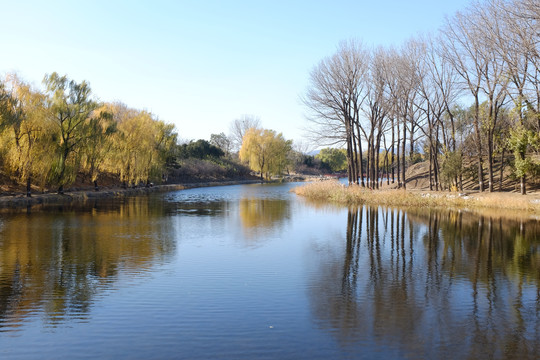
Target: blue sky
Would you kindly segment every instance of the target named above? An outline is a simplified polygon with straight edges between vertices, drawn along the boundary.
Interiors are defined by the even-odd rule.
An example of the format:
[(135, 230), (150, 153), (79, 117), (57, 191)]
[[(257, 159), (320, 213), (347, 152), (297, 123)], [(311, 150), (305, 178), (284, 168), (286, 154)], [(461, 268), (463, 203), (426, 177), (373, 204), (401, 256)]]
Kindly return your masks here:
[(263, 127), (282, 132), (286, 139), (302, 140), (303, 128), (308, 126), (304, 116), (305, 111), (299, 99), (306, 90), (311, 69), (323, 58), (332, 54), (340, 41), (352, 38), (360, 39), (367, 45), (399, 45), (415, 34), (436, 32), (446, 17), (470, 4), (468, 0), (442, 1), (413, 0), (373, 1), (279, 1), (113, 1), (0, 1), (3, 34), (1, 38), (0, 73), (15, 71), (24, 79), (40, 87), (44, 74), (56, 71), (77, 81), (88, 80), (95, 96), (104, 101), (121, 101), (134, 108), (149, 110), (162, 120), (174, 123), (181, 139), (209, 139), (212, 133), (228, 132), (230, 123), (244, 113), (260, 116)]

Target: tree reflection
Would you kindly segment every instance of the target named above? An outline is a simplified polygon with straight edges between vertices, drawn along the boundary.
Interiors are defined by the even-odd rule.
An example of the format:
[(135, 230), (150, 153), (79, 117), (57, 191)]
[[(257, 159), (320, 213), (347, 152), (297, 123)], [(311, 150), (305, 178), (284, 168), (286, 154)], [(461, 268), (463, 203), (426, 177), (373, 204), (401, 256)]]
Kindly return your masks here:
[(247, 237), (251, 238), (256, 237), (261, 233), (277, 227), (282, 224), (283, 221), (290, 218), (290, 206), (289, 202), (285, 200), (273, 199), (249, 198), (242, 198), (239, 202), (239, 214), (241, 223)]
[(96, 298), (113, 285), (119, 274), (139, 274), (148, 270), (157, 262), (166, 260), (174, 249), (171, 225), (167, 217), (162, 216), (163, 209), (152, 205), (146, 198), (133, 198), (104, 206), (92, 203), (90, 209), (79, 206), (57, 208), (30, 214), (16, 214), (7, 216), (0, 231), (0, 331), (10, 330), (5, 326), (15, 326), (39, 309), (44, 312), (48, 325), (53, 326), (70, 319), (86, 319)]
[(364, 207), (348, 209), (345, 240), (341, 252), (329, 252), (321, 265), (310, 288), (312, 308), (321, 327), (331, 330), (345, 346), (368, 342), (386, 348), (399, 349), (406, 357), (423, 358), (460, 358), (499, 357), (535, 358), (540, 348), (540, 224), (533, 220), (512, 220), (459, 212), (425, 210), (407, 211), (385, 208)]

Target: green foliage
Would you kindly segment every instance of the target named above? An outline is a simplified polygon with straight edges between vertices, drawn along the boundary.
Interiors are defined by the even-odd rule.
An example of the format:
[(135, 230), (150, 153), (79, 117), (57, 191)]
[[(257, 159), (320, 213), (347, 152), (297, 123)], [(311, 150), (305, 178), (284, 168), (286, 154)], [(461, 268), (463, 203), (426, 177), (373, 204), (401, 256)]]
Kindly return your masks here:
[(249, 177), (250, 173), (250, 169), (243, 165), (223, 157), (218, 159), (203, 159), (203, 160), (192, 158), (184, 159), (180, 160), (180, 165), (178, 168), (172, 169), (169, 176), (169, 180), (183, 182), (213, 181), (226, 179), (243, 178)]
[(446, 157), (443, 161), (441, 165), (441, 177), (445, 183), (450, 184), (463, 173), (463, 161), (462, 156), (460, 152), (449, 152)]
[(347, 169), (347, 162), (346, 153), (344, 149), (329, 148), (324, 148), (314, 157), (319, 160), (320, 160), (324, 167), (328, 167), (330, 171), (334, 172), (338, 172), (343, 171)]
[(47, 178), (48, 182), (58, 185), (64, 186), (71, 183), (75, 181), (77, 173), (77, 162), (66, 161), (61, 154), (56, 154), (51, 163)]
[(196, 141), (192, 141), (186, 144), (182, 144), (179, 148), (179, 157), (183, 159), (192, 158), (198, 159), (219, 158), (225, 155), (224, 151), (220, 148), (203, 139), (201, 139)]
[(471, 179), (472, 182), (476, 182), (479, 180), (478, 175), (478, 167), (476, 163), (472, 163), (469, 165), (464, 167), (463, 170), (463, 174), (465, 178)]
[(219, 148), (224, 152), (224, 154), (228, 156), (232, 147), (232, 140), (226, 135), (222, 132), (223, 133), (215, 134), (211, 134), (210, 140), (210, 144)]
[(422, 154), (418, 153), (419, 152), (414, 152), (409, 158), (410, 164), (412, 165), (423, 161), (423, 157)]
[(514, 168), (515, 175), (519, 178), (527, 175), (533, 172), (535, 165), (530, 157), (526, 156), (528, 148), (534, 148), (538, 149), (540, 146), (540, 139), (537, 133), (530, 130), (525, 129), (525, 127), (521, 125), (517, 125), (512, 129), (510, 129), (510, 135), (508, 139), (508, 146), (513, 152), (515, 157)]

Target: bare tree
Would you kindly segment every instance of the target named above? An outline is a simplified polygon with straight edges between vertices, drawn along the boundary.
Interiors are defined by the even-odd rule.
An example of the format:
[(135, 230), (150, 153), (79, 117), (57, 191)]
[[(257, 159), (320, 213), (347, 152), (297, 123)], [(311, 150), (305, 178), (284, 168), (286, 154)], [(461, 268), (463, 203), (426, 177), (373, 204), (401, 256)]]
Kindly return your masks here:
[(310, 86), (302, 101), (309, 110), (308, 119), (312, 125), (309, 130), (312, 139), (320, 144), (331, 145), (346, 145), (349, 183), (359, 183), (359, 175), (363, 173), (361, 157), (362, 153), (359, 123), (360, 108), (364, 99), (364, 74), (367, 70), (369, 55), (360, 42), (352, 40), (340, 44), (336, 53), (332, 56), (322, 60), (312, 71), (310, 75)]
[(479, 51), (482, 62), (486, 64), (482, 69), (482, 85), (481, 89), (486, 99), (487, 112), (483, 118), (483, 127), (486, 133), (488, 167), (489, 185), (489, 191), (494, 192), (494, 171), (493, 166), (494, 142), (500, 116), (501, 109), (505, 103), (509, 81), (507, 63), (504, 58), (496, 49), (495, 38), (494, 34), (500, 33), (503, 31), (498, 10), (487, 2), (484, 6), (475, 6), (471, 11), (470, 15), (477, 28), (478, 35), (481, 39), (479, 45)]
[[(342, 43), (334, 55), (323, 60), (311, 73), (311, 84), (303, 101), (310, 111), (309, 118), (311, 122), (310, 135), (318, 144), (346, 146), (350, 183), (364, 182), (362, 146), (367, 143), (367, 173), (369, 187), (377, 187), (380, 174), (378, 167), (382, 139), (386, 153), (391, 153), (391, 157), (385, 158), (385, 169), (391, 168), (393, 181), (397, 170), (398, 187), (406, 188), (407, 145), (411, 164), (424, 136), (428, 139), (423, 143), (430, 160), (430, 188), (442, 189), (441, 173), (448, 185), (452, 183), (462, 189), (461, 158), (464, 154), (476, 158), (478, 189), (494, 191), (495, 155), (500, 154), (499, 182), (503, 176), (502, 169), (506, 147), (512, 147), (507, 139), (513, 137), (508, 121), (513, 112), (517, 114), (516, 124), (524, 128), (523, 136), (536, 139), (536, 135), (524, 132), (540, 131), (540, 5), (537, 0), (488, 0), (474, 2), (470, 7), (447, 19), (438, 37), (411, 39), (398, 50), (392, 49), (366, 51), (356, 42)], [(526, 152), (536, 147), (536, 142), (520, 148), (519, 160), (525, 161)], [(458, 99), (472, 101), (472, 106), (462, 109), (456, 104)], [(520, 170), (522, 193), (525, 193), (525, 172)], [(513, 109), (509, 111), (508, 98), (512, 99)]]
[(386, 130), (389, 118), (387, 116), (391, 108), (391, 103), (388, 99), (386, 90), (388, 82), (387, 77), (389, 74), (385, 65), (389, 65), (386, 52), (381, 47), (374, 51), (369, 72), (369, 76), (366, 80), (366, 93), (363, 110), (366, 120), (366, 124), (364, 133), (368, 146), (368, 164), (367, 169), (368, 183), (371, 188), (378, 188), (379, 184), (378, 180), (379, 174), (379, 157), (381, 146), (381, 140)]
[(521, 12), (522, 16), (526, 16), (525, 17), (536, 21), (540, 20), (540, 3), (536, 0), (519, 0), (517, 1), (518, 9), (522, 11)]
[[(456, 130), (453, 113), (451, 109), (459, 93), (454, 70), (446, 60), (440, 54), (438, 47), (439, 41), (432, 38), (420, 39), (417, 46), (421, 51), (420, 55), (421, 61), (418, 68), (418, 80), (419, 92), (421, 100), (416, 103), (425, 117), (425, 124), (421, 129), (426, 137), (429, 150), (430, 176), (430, 190), (434, 185), (436, 190), (442, 189), (440, 182), (440, 168), (438, 156), (441, 150), (446, 160), (451, 152), (456, 152)], [(458, 178), (454, 179), (456, 187), (458, 183)]]
[(259, 117), (254, 115), (244, 114), (230, 123), (230, 138), (232, 143), (231, 148), (235, 151), (239, 151), (242, 145), (243, 138), (247, 131), (251, 128), (261, 128), (261, 122)]
[[(540, 132), (540, 107), (538, 99), (540, 99), (540, 87), (538, 86), (540, 78), (540, 58), (538, 48), (540, 37), (540, 25), (538, 11), (540, 7), (537, 2), (527, 1), (519, 1), (509, 2), (501, 0), (492, 0), (490, 4), (491, 16), (496, 16), (498, 22), (492, 21), (492, 26), (485, 28), (493, 42), (494, 49), (507, 65), (507, 71), (510, 82), (507, 91), (514, 105), (513, 112), (516, 116), (516, 125), (524, 128), (526, 127), (535, 128)], [(524, 173), (520, 178), (520, 184), (521, 194), (526, 194), (526, 177)], [(518, 155), (522, 162), (526, 159), (526, 149), (522, 149)], [(526, 123), (527, 114), (534, 120), (531, 125)]]
[(418, 81), (416, 71), (419, 60), (415, 51), (413, 42), (409, 42), (403, 46), (399, 53), (395, 52), (391, 61), (393, 64), (391, 74), (389, 74), (388, 89), (390, 93), (389, 97), (393, 103), (394, 115), (398, 123), (401, 122), (402, 137), (397, 139), (401, 144), (401, 157), (398, 152), (398, 161), (401, 160), (401, 179), (398, 174), (398, 178), (402, 181), (397, 185), (406, 189), (406, 155), (407, 133), (409, 133), (409, 143), (412, 154), (414, 147), (414, 136), (417, 125), (417, 109), (413, 106), (417, 98)]
[(450, 63), (460, 77), (462, 86), (468, 90), (474, 100), (474, 113), (473, 120), (476, 140), (479, 190), (484, 192), (484, 185), (483, 150), (481, 138), (480, 117), (480, 99), (482, 75), (483, 69), (487, 66), (485, 57), (481, 56), (479, 49), (481, 40), (475, 30), (476, 27), (472, 18), (463, 13), (459, 12), (451, 19), (447, 19), (446, 23), (441, 32), (442, 38), (442, 46), (444, 59)]

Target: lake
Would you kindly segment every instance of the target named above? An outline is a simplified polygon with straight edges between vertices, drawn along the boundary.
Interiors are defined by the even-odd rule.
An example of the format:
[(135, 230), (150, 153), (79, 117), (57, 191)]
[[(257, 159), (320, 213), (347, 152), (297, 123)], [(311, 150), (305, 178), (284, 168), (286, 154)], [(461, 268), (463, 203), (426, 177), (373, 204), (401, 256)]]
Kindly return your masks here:
[(347, 208), (309, 203), (288, 191), (299, 184), (263, 185), (259, 184), (194, 189), (121, 199), (101, 200), (78, 205), (50, 206), (0, 214), (0, 359), (56, 359), (60, 358), (117, 359), (338, 359), (499, 358), (538, 359), (540, 352), (540, 221), (528, 218), (507, 219), (465, 212), (373, 207)]

